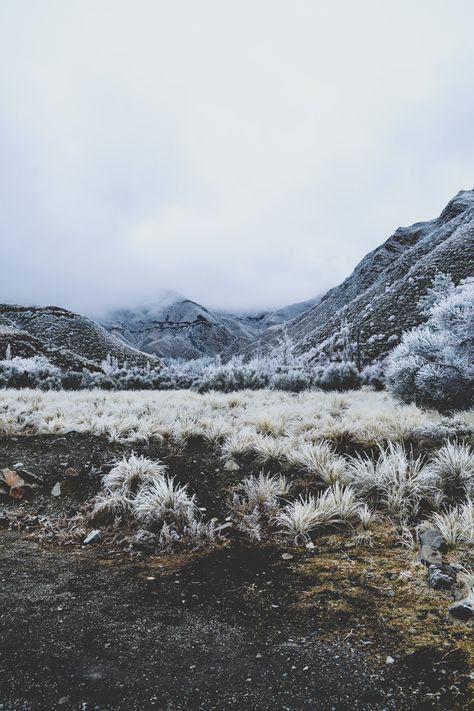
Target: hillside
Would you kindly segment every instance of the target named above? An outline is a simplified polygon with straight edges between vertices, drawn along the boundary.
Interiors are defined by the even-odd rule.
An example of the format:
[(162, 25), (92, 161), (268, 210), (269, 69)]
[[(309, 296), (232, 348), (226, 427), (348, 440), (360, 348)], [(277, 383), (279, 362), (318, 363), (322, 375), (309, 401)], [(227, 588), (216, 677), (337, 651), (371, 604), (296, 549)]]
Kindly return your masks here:
[[(331, 338), (339, 331), (342, 323), (347, 322), (353, 341), (358, 342), (362, 364), (381, 357), (391, 349), (401, 333), (419, 324), (423, 318), (417, 306), (419, 299), (426, 291), (437, 271), (451, 274), (455, 282), (474, 274), (474, 190), (459, 192), (436, 219), (400, 228), (382, 245), (367, 255), (342, 284), (328, 291), (315, 306), (286, 324), (285, 328), (296, 343), (298, 352), (314, 357), (317, 349), (328, 350)], [(283, 330), (277, 327), (261, 335), (256, 345), (264, 351), (269, 351)]]
[(280, 325), (302, 313), (319, 301), (319, 297), (272, 311), (265, 311), (252, 314), (233, 314), (210, 309), (174, 292), (167, 292), (154, 303), (133, 309), (121, 309), (113, 312), (103, 319), (102, 324), (106, 330), (115, 335), (126, 343), (145, 352), (162, 357), (176, 357), (188, 359), (210, 356), (250, 348), (256, 336), (273, 326)]
[(174, 293), (168, 293), (156, 303), (133, 309), (116, 310), (102, 322), (105, 329), (126, 343), (147, 353), (162, 357), (178, 357), (190, 359), (209, 355), (213, 356), (230, 347), (241, 347), (250, 344), (253, 333), (251, 326), (231, 316), (214, 312), (186, 298)]
[(100, 364), (109, 354), (122, 364), (126, 362), (130, 365), (145, 367), (149, 364), (153, 367), (159, 366), (159, 361), (124, 344), (92, 320), (62, 308), (54, 307), (4, 305), (0, 306), (0, 353), (2, 358), (9, 344), (12, 356), (31, 357), (37, 355), (45, 355), (52, 364), (68, 370), (80, 370), (84, 367), (93, 370), (99, 369)]

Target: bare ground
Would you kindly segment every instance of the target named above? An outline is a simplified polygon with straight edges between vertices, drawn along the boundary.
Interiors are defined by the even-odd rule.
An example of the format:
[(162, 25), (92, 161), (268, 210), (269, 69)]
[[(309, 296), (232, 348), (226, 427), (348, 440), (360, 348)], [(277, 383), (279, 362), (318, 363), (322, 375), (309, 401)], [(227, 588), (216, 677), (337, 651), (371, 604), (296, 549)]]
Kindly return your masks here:
[[(391, 530), (381, 525), (364, 545), (356, 547), (348, 532), (317, 538), (315, 551), (291, 550), (292, 558), (284, 561), (282, 546), (250, 547), (237, 543), (209, 551), (162, 556), (147, 555), (126, 549), (120, 536), (108, 535), (97, 547), (63, 546), (40, 539), (40, 529), (27, 515), (71, 513), (98, 488), (101, 468), (131, 449), (95, 438), (72, 435), (11, 439), (0, 441), (0, 468), (22, 461), (25, 467), (45, 478), (45, 491), (30, 501), (4, 505), (10, 515), (18, 517), (20, 530), (0, 530), (0, 709), (7, 711), (42, 709), (173, 709), (287, 709), (409, 711), (417, 709), (474, 709), (472, 690), (473, 624), (459, 622), (448, 616), (449, 596), (429, 589), (425, 581), (425, 571), (397, 542)], [(202, 451), (169, 459), (172, 472), (191, 482), (210, 510), (220, 513), (219, 495), (229, 487), (229, 475), (218, 471)], [(50, 487), (59, 479), (64, 489), (59, 500), (49, 496)], [(80, 476), (69, 481), (64, 472), (68, 466), (75, 466)], [(153, 457), (153, 448), (134, 448)]]

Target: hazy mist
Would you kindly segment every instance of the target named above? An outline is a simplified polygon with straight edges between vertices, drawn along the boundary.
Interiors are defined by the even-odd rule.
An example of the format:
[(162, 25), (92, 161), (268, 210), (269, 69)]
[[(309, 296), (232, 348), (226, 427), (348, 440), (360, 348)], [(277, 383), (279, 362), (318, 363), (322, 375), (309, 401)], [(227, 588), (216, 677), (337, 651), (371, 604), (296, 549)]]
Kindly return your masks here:
[(363, 255), (386, 239), (398, 225), (435, 217), (457, 191), (474, 185), (474, 5), (467, 0), (402, 2), (221, 2), (164, 2), (101, 0), (35, 1), (11, 0), (0, 4), (0, 301), (61, 305), (94, 315), (111, 308), (137, 304), (170, 288), (215, 309), (259, 309), (304, 300), (343, 280)]

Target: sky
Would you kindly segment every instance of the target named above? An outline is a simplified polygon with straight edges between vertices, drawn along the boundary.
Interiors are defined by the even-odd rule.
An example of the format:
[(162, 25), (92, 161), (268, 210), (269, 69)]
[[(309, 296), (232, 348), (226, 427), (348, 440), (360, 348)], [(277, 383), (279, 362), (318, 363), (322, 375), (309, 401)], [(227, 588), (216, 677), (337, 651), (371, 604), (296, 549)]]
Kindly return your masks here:
[(169, 289), (214, 309), (250, 311), (272, 308), (307, 299), (341, 282), (364, 255), (387, 239), (397, 227), (437, 216), (456, 191), (474, 187), (474, 4), (469, 0), (357, 0), (248, 0), (0, 0), (0, 302), (56, 304), (94, 316), (115, 308), (152, 302)]

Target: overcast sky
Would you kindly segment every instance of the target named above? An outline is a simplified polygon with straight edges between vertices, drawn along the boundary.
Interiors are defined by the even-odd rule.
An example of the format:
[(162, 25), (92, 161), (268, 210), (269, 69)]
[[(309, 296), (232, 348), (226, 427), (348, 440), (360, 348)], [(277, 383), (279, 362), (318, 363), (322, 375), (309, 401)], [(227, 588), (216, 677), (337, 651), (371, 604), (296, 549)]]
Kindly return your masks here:
[(151, 300), (170, 288), (206, 305), (224, 309), (268, 308), (306, 299), (342, 281), (365, 254), (385, 240), (397, 226), (436, 216), (456, 191), (474, 186), (474, 3), (469, 0), (392, 0), (321, 2), (317, 0), (186, 0), (0, 0), (0, 301), (61, 305), (96, 316), (112, 308)]

